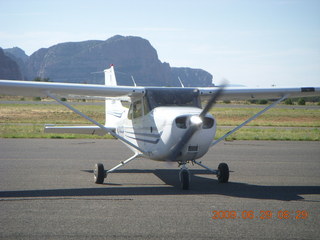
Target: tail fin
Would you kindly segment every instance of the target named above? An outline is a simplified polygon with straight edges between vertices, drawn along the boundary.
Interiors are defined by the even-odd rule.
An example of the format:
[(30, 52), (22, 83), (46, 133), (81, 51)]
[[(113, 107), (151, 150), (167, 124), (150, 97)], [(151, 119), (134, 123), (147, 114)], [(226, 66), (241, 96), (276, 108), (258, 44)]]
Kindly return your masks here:
[(112, 64), (109, 69), (105, 69), (104, 71), (105, 77), (105, 85), (108, 86), (117, 86), (116, 75), (115, 77), (114, 67)]
[[(116, 128), (117, 124), (121, 119), (123, 115), (125, 112), (126, 108), (124, 108), (120, 100), (105, 100), (105, 126), (108, 127), (112, 128)], [(117, 83), (113, 65), (111, 65), (109, 69), (105, 69), (104, 71), (105, 77), (105, 85), (108, 86), (117, 86)]]

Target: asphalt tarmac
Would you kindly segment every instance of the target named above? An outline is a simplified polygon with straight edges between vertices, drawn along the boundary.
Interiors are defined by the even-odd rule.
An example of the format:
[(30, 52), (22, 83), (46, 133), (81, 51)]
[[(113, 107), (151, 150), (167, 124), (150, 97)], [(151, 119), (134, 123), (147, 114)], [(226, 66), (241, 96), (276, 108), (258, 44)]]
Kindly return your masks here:
[(219, 184), (214, 176), (205, 170), (190, 164), (191, 178), (191, 190), (180, 190), (177, 165), (143, 159), (137, 159), (118, 171), (109, 175), (104, 185), (94, 185), (92, 170), (94, 163), (101, 162), (109, 169), (132, 155), (131, 151), (115, 140), (9, 139), (0, 139), (0, 239), (7, 239), (319, 239), (320, 233), (320, 142), (241, 141), (221, 142), (202, 159), (202, 163), (215, 169), (221, 161), (228, 163), (231, 171), (230, 182), (226, 184)]

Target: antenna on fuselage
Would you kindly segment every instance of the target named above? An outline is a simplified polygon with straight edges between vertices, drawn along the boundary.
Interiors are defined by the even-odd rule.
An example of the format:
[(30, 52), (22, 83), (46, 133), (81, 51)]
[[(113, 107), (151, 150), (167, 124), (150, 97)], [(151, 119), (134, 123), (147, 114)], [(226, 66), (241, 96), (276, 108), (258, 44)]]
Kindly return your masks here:
[(182, 88), (184, 88), (185, 87), (182, 82), (179, 76), (178, 75), (178, 79), (180, 83)]
[(131, 74), (131, 78), (135, 87), (138, 85), (136, 83), (133, 76)]

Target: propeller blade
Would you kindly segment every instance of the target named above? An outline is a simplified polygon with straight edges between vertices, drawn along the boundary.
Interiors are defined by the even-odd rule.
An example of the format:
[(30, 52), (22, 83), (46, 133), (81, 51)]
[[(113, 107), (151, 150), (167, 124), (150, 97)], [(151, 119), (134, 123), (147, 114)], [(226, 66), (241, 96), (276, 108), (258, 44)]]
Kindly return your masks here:
[(220, 88), (219, 87), (218, 91), (213, 94), (211, 98), (208, 102), (207, 104), (200, 114), (199, 117), (202, 118), (206, 115), (208, 111), (212, 108), (216, 101), (222, 94), (226, 85), (227, 84), (222, 84)]
[(184, 146), (185, 146), (194, 134), (198, 129), (199, 127), (199, 125), (194, 124), (189, 127), (189, 128), (181, 138), (179, 142), (172, 148), (171, 153), (169, 157), (169, 161), (176, 161), (176, 160)]

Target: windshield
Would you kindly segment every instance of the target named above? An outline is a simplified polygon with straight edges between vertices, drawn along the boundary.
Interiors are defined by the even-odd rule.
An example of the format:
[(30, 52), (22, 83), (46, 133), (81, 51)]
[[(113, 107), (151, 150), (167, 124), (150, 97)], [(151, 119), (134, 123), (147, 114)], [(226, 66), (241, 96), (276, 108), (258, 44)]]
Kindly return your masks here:
[(151, 89), (153, 88), (148, 88), (146, 91), (146, 96), (149, 103), (150, 109), (151, 109), (162, 106), (179, 106), (194, 107), (201, 108), (201, 103), (199, 97), (199, 91), (195, 89), (190, 89), (178, 88), (174, 89), (170, 88), (165, 88), (161, 89), (157, 88)]

